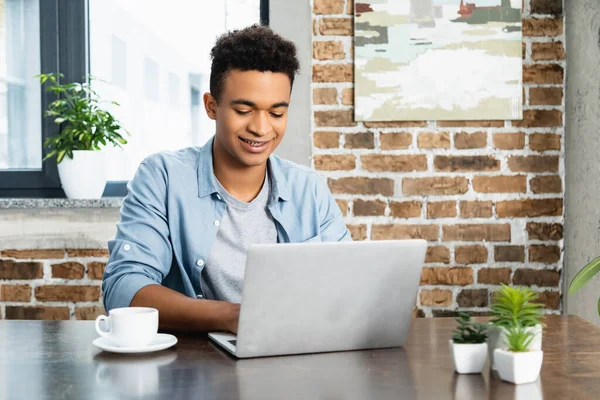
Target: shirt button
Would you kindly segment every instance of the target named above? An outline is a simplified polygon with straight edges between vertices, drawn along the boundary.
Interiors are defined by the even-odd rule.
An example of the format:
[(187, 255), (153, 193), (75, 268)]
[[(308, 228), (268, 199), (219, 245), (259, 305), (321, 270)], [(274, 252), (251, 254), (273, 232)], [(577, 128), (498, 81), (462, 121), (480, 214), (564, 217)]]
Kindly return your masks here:
[(220, 222), (219, 220), (215, 220), (214, 223), (215, 226), (218, 227), (220, 226)]
[(203, 295), (199, 294), (197, 295), (197, 299), (202, 299), (203, 297)]
[(123, 246), (123, 248), (125, 251), (129, 251), (131, 248), (132, 247), (128, 244), (127, 244)]
[(204, 265), (204, 261), (202, 259), (198, 259), (196, 264), (198, 265), (196, 266), (202, 267)]
[(222, 199), (221, 195), (217, 194), (216, 196), (218, 200), (221, 200)]

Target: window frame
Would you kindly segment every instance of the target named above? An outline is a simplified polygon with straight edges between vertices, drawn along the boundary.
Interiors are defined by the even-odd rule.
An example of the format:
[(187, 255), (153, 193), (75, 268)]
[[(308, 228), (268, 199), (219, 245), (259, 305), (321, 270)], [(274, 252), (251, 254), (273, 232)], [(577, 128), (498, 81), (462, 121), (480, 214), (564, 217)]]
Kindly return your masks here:
[[(88, 1), (54, 0), (40, 0), (40, 60), (42, 73), (46, 73), (59, 71), (64, 74), (64, 82), (82, 82), (90, 71), (89, 58), (89, 34)], [(66, 198), (65, 194), (61, 186), (56, 160), (52, 158), (43, 161), (41, 170), (29, 171), (16, 171), (4, 170), (0, 171), (0, 198)], [(59, 127), (49, 119), (39, 115), (42, 120), (42, 130), (41, 134), (42, 158), (46, 157), (48, 150), (42, 145), (46, 139), (59, 133)], [(127, 181), (108, 181), (102, 197), (124, 197), (127, 193)], [(260, 0), (260, 20), (262, 24), (269, 25), (269, 0)], [(41, 109), (46, 110), (49, 104), (57, 97), (40, 87)]]

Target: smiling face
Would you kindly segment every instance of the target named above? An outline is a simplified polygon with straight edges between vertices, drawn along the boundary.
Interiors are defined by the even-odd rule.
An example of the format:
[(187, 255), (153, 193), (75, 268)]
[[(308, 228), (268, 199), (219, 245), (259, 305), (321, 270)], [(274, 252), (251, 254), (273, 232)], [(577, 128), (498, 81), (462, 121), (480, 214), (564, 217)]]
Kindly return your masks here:
[(270, 155), (278, 146), (284, 135), (287, 123), (288, 107), (290, 101), (291, 85), (289, 77), (285, 73), (262, 72), (254, 70), (248, 71), (232, 70), (227, 74), (218, 102), (208, 92), (204, 96), (204, 101), (208, 116), (216, 121), (216, 129), (214, 153), (216, 157), (227, 157), (226, 163), (237, 167), (253, 167), (265, 165)]

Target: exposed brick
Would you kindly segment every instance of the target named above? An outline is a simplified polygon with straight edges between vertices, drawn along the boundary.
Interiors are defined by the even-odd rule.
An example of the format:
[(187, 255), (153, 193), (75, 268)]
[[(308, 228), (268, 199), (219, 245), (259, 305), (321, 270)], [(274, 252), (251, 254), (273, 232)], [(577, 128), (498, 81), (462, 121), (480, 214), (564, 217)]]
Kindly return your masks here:
[(68, 307), (51, 307), (35, 306), (31, 307), (11, 306), (6, 306), (5, 315), (7, 320), (70, 320), (70, 315)]
[(496, 246), (494, 249), (494, 257), (495, 261), (500, 262), (525, 262), (525, 250), (524, 246), (514, 245), (510, 245), (508, 246)]
[(530, 187), (532, 192), (537, 194), (546, 193), (562, 193), (562, 182), (561, 177), (557, 175), (553, 175), (549, 176), (543, 175), (545, 176), (538, 176), (530, 180)]
[(455, 148), (460, 149), (470, 149), (485, 148), (487, 145), (487, 132), (476, 132), (471, 134), (467, 133), (456, 133), (454, 139), (454, 144)]
[(492, 209), (493, 205), (492, 201), (460, 201), (460, 218), (492, 218)]
[(39, 279), (43, 277), (43, 269), (42, 263), (36, 262), (16, 262), (12, 260), (0, 260), (0, 279), (10, 280), (21, 279)]
[(456, 247), (455, 252), (455, 259), (456, 263), (463, 264), (477, 264), (486, 263), (488, 259), (488, 252), (486, 247), (482, 245), (474, 245), (472, 246), (462, 246)]
[(537, 37), (544, 36), (557, 36), (562, 35), (563, 31), (563, 18), (545, 18), (541, 19), (535, 18), (529, 18), (527, 19), (523, 19), (522, 22), (523, 36)]
[(370, 154), (361, 156), (362, 168), (365, 170), (372, 172), (386, 172), (384, 171), (397, 172), (427, 171), (427, 158), (425, 154), (413, 155), (392, 155)]
[(525, 145), (525, 134), (521, 132), (519, 133), (499, 133), (493, 135), (493, 143), (495, 148), (503, 150), (510, 150), (523, 149)]
[(90, 307), (77, 307), (75, 311), (75, 316), (77, 320), (94, 320), (100, 315), (107, 315), (107, 314), (103, 307), (97, 306), (92, 306)]
[(340, 14), (344, 13), (344, 9), (345, 1), (343, 0), (314, 0), (313, 9), (313, 14)]
[(562, 126), (562, 112), (559, 110), (523, 110), (523, 120), (512, 120), (512, 126), (517, 127), (523, 128), (534, 127), (558, 127)]
[(66, 301), (73, 302), (94, 301), (98, 301), (100, 298), (100, 286), (92, 286), (84, 285), (86, 286), (60, 285), (46, 285), (44, 286), (39, 286), (35, 288), (35, 296), (38, 301)]
[(563, 98), (563, 87), (531, 87), (529, 90), (529, 105), (561, 105)]
[(319, 132), (315, 132), (313, 136), (314, 142), (315, 147), (320, 148), (338, 148), (339, 144), (340, 134), (337, 132), (333, 132), (321, 131)]
[(530, 134), (529, 137), (529, 146), (531, 150), (543, 152), (543, 151), (554, 150), (561, 150), (561, 139), (560, 135), (556, 134)]
[(454, 285), (465, 286), (473, 283), (473, 270), (469, 267), (424, 267), (421, 276), (421, 285)]
[[(523, 42), (522, 43), (522, 59), (524, 60), (526, 59), (527, 49), (527, 43)], [(525, 96), (522, 97), (525, 98)]]
[(528, 222), (526, 229), (528, 233), (528, 240), (536, 240), (549, 241), (547, 240), (557, 241), (563, 239), (563, 225), (556, 223), (546, 223)]
[(364, 126), (368, 128), (397, 128), (418, 127), (424, 127), (427, 125), (427, 121), (382, 121), (380, 122), (364, 122)]
[(513, 284), (516, 285), (530, 286), (547, 287), (558, 287), (560, 279), (560, 272), (552, 270), (523, 269), (522, 269), (515, 270), (513, 277)]
[(485, 193), (525, 193), (527, 190), (527, 179), (525, 175), (519, 175), (515, 176), (477, 176), (473, 178), (473, 188), (476, 192)]
[(54, 249), (46, 250), (48, 249), (32, 250), (17, 250), (9, 249), (0, 251), (0, 257), (20, 259), (60, 259), (64, 258), (65, 253), (65, 249)]
[(320, 60), (341, 60), (345, 58), (345, 54), (344, 50), (343, 43), (339, 41), (313, 41), (313, 59)]
[(559, 162), (559, 156), (511, 156), (508, 160), (508, 166), (511, 171), (516, 172), (558, 172)]
[(314, 64), (312, 68), (313, 72), (313, 82), (353, 82), (354, 78), (354, 70), (352, 64)]
[(424, 239), (430, 241), (434, 241), (439, 239), (439, 229), (438, 225), (414, 225), (392, 224), (387, 224), (383, 225), (373, 225), (372, 230), (372, 240), (388, 240), (411, 239)]
[(562, 42), (544, 42), (538, 43), (534, 42), (532, 45), (532, 59), (535, 61), (558, 60), (562, 60), (566, 59), (564, 47)]
[(481, 284), (490, 284), (494, 285), (505, 284), (509, 284), (511, 272), (510, 268), (483, 268), (478, 271), (477, 278), (477, 282)]
[(457, 297), (457, 303), (459, 307), (486, 307), (488, 304), (488, 289), (467, 289), (460, 292)]
[(332, 192), (333, 193), (374, 195), (379, 194), (386, 196), (392, 196), (394, 191), (394, 182), (392, 179), (384, 178), (349, 177), (348, 177), (344, 178), (336, 179), (328, 179), (328, 184)]
[(434, 161), (435, 170), (443, 172), (466, 172), (483, 171), (487, 172), (492, 171), (500, 171), (500, 161), (492, 156), (435, 156)]
[(413, 312), (413, 318), (425, 318), (425, 314), (423, 310), (415, 307), (415, 310)]
[(342, 91), (342, 104), (351, 106), (354, 105), (354, 89), (350, 88), (344, 88)]
[(386, 202), (379, 200), (366, 200), (356, 199), (353, 203), (353, 214), (356, 216), (380, 216), (384, 215), (385, 210), (386, 206)]
[(447, 247), (443, 246), (429, 246), (426, 253), (425, 263), (441, 263), (448, 264), (450, 261), (450, 251)]
[(521, 200), (511, 200), (498, 202), (496, 206), (496, 212), (499, 218), (515, 217), (519, 218), (526, 217), (553, 216), (561, 216), (563, 211), (563, 199), (523, 199)]
[(563, 67), (557, 64), (532, 64), (523, 66), (523, 83), (528, 84), (562, 84), (564, 77)]
[(107, 249), (68, 249), (68, 258), (81, 257), (89, 257), (106, 258), (110, 255)]
[(431, 132), (429, 133), (420, 133), (417, 138), (418, 148), (439, 148), (450, 149), (450, 136), (448, 132), (435, 133)]
[(402, 180), (402, 190), (404, 195), (450, 195), (463, 194), (468, 191), (468, 179), (461, 177), (430, 177), (426, 178), (406, 178)]
[(313, 34), (314, 36), (318, 35), (318, 20), (315, 18), (313, 18)]
[(367, 226), (363, 224), (359, 224), (361, 225), (347, 225), (347, 227), (351, 234), (352, 239), (355, 241), (359, 241), (366, 240), (367, 238)]
[(453, 225), (443, 225), (443, 241), (499, 241), (506, 242), (510, 241), (510, 224), (457, 224)]
[(0, 301), (7, 302), (29, 302), (31, 299), (32, 288), (28, 285), (2, 285), (0, 288)]
[(318, 105), (334, 105), (338, 103), (337, 98), (337, 88), (313, 88), (313, 104)]
[(99, 262), (91, 262), (87, 264), (88, 272), (88, 276), (90, 279), (97, 280), (102, 280), (104, 271), (106, 264), (107, 263)]
[(412, 145), (413, 137), (411, 133), (405, 132), (397, 132), (393, 133), (380, 133), (380, 145), (382, 150), (386, 150), (407, 149)]
[(562, 0), (531, 0), (531, 14), (549, 14), (558, 15), (562, 14), (563, 9)]
[(443, 218), (456, 217), (457, 215), (456, 201), (444, 201), (440, 202), (433, 202), (427, 204), (427, 218)]
[(536, 302), (544, 304), (546, 309), (551, 309), (556, 310), (560, 308), (560, 299), (561, 297), (559, 292), (549, 291), (544, 291), (546, 292), (539, 293)]
[(452, 292), (449, 290), (445, 290), (435, 289), (431, 290), (423, 289), (420, 294), (420, 301), (421, 305), (426, 306), (448, 306), (452, 305), (453, 298), (452, 297)]
[(323, 155), (319, 154), (314, 156), (314, 161), (315, 169), (320, 170), (333, 171), (342, 170), (347, 171), (355, 169), (356, 165), (355, 156), (350, 154), (348, 155)]
[(390, 212), (392, 217), (397, 218), (415, 218), (421, 216), (422, 207), (422, 203), (419, 201), (406, 201), (402, 202), (390, 202)]
[(341, 211), (343, 216), (346, 216), (348, 213), (348, 200), (336, 199), (336, 202)]
[(363, 132), (359, 133), (354, 133), (352, 134), (348, 133), (344, 135), (345, 141), (344, 148), (351, 149), (374, 149), (375, 146), (374, 135), (372, 132)]
[(529, 245), (529, 262), (537, 262), (541, 263), (552, 264), (556, 263), (560, 260), (560, 256), (561, 252), (559, 247), (555, 245)]
[(437, 121), (437, 125), (444, 128), (449, 127), (464, 127), (485, 128), (500, 127), (504, 127), (504, 121), (498, 120), (469, 120), (467, 121), (453, 120), (451, 121)]
[(81, 279), (84, 277), (85, 269), (83, 265), (79, 263), (75, 262), (64, 262), (66, 263), (56, 264), (52, 265), (52, 278), (73, 279)]
[(314, 111), (314, 117), (316, 126), (321, 127), (337, 127), (354, 126), (357, 124), (354, 120), (353, 110), (330, 110), (326, 111)]
[(346, 13), (352, 15), (354, 15), (354, 1), (347, 1), (347, 8)]
[(321, 35), (342, 36), (349, 36), (353, 35), (353, 18), (323, 18), (319, 24), (319, 31)]

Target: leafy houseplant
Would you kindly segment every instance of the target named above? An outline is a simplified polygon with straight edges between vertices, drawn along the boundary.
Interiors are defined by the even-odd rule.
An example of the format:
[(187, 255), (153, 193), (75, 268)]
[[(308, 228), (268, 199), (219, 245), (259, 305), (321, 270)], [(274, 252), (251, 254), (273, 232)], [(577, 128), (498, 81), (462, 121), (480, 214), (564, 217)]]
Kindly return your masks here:
[(453, 335), (450, 344), (456, 372), (461, 373), (481, 373), (485, 364), (487, 353), (487, 327), (482, 324), (473, 322), (468, 314), (459, 312), (459, 316), (455, 319), (458, 323), (457, 328), (453, 331)]
[(519, 326), (507, 328), (506, 337), (508, 345), (508, 350), (498, 348), (494, 350), (494, 356), (497, 365), (497, 369), (501, 379), (515, 384), (530, 383), (536, 381), (540, 373), (543, 359), (543, 351), (531, 349), (535, 339), (535, 332), (525, 327)]
[[(597, 257), (590, 262), (581, 269), (576, 275), (571, 282), (569, 288), (569, 294), (574, 294), (579, 290), (593, 277), (600, 272), (600, 257)], [(598, 303), (598, 313), (600, 316), (600, 297)]]
[(528, 287), (510, 287), (503, 284), (494, 297), (491, 307), (492, 317), (490, 321), (491, 326), (489, 334), (489, 354), (492, 368), (495, 368), (494, 355), (494, 350), (497, 348), (505, 349), (509, 347), (508, 338), (508, 333), (517, 328), (522, 329), (532, 334), (532, 341), (530, 344), (533, 350), (541, 350), (542, 336), (542, 329), (544, 325), (541, 321), (543, 318), (542, 309), (544, 305), (536, 302), (539, 296)]
[(109, 112), (103, 109), (103, 105), (108, 103), (118, 106), (116, 102), (105, 101), (90, 87), (94, 77), (88, 76), (86, 83), (61, 83), (62, 74), (55, 73), (37, 75), (41, 85), (46, 84), (46, 90), (56, 95), (57, 99), (50, 103), (44, 115), (60, 126), (60, 132), (46, 140), (43, 145), (49, 150), (44, 159), (56, 157), (62, 186), (69, 198), (97, 198), (101, 197), (106, 181), (105, 169), (101, 151), (102, 147), (110, 144), (120, 147), (128, 142), (119, 132), (124, 131), (119, 121)]

